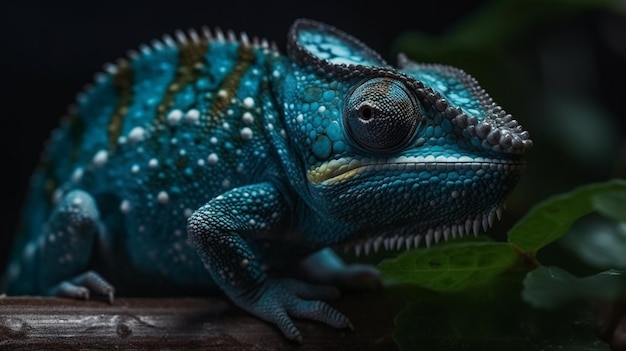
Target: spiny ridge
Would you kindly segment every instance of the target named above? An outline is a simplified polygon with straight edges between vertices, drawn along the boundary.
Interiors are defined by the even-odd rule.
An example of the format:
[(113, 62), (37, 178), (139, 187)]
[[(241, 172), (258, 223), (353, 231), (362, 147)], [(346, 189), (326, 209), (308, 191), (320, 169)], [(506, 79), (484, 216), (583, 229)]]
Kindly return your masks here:
[[(84, 85), (82, 90), (76, 95), (76, 102), (85, 98), (87, 93), (93, 89), (95, 83), (103, 82), (107, 76), (115, 75), (120, 69), (125, 68), (129, 65), (129, 61), (137, 59), (141, 56), (149, 56), (164, 50), (176, 48), (190, 43), (197, 44), (204, 42), (230, 43), (234, 44), (239, 43), (245, 46), (250, 46), (278, 53), (279, 49), (276, 43), (263, 38), (253, 37), (251, 41), (246, 32), (242, 32), (237, 35), (234, 31), (230, 30), (225, 32), (217, 26), (213, 31), (204, 25), (199, 32), (192, 28), (185, 31), (179, 29), (174, 31), (173, 36), (169, 34), (162, 35), (161, 39), (154, 39), (147, 43), (142, 43), (135, 49), (128, 50), (125, 57), (118, 58), (114, 63), (108, 62), (103, 65), (102, 71), (96, 72), (91, 82)], [(74, 104), (68, 107), (68, 115), (74, 111)]]

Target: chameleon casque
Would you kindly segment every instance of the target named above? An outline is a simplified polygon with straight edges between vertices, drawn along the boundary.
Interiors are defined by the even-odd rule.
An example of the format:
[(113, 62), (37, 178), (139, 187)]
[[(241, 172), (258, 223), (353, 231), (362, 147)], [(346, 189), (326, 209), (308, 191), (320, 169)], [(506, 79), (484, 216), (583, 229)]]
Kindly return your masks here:
[(125, 296), (184, 295), (208, 294), (221, 290), (239, 307), (277, 326), (290, 340), (303, 340), (293, 320), (299, 318), (319, 321), (338, 328), (351, 327), (350, 321), (324, 301), (337, 296), (341, 288), (366, 285), (380, 278), (370, 265), (345, 264), (332, 248), (350, 246), (360, 252), (417, 247), (489, 229), (525, 167), (521, 155), (533, 145), (528, 133), (508, 114), (464, 71), (447, 65), (415, 63), (400, 53), (397, 69), (357, 39), (332, 26), (308, 19), (297, 19), (288, 32), (286, 56), (267, 41), (217, 30), (180, 32), (143, 46), (105, 69), (77, 99), (47, 143), (41, 163), (33, 175), (3, 286), (8, 295), (35, 294), (85, 298), (102, 294), (112, 302), (114, 294)]

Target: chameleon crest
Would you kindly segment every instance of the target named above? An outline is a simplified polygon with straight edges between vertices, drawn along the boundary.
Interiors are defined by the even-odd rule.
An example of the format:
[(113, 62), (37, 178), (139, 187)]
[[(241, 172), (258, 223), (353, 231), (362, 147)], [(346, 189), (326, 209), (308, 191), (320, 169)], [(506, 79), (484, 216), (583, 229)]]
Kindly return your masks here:
[(330, 247), (352, 246), (359, 254), (381, 249), (411, 248), (489, 229), (524, 168), (522, 154), (533, 145), (528, 133), (462, 70), (445, 65), (416, 63), (401, 54), (396, 68), (357, 39), (329, 25), (301, 18), (289, 30), (286, 56), (265, 40), (214, 30), (180, 32), (141, 47), (105, 70), (79, 97), (46, 145), (40, 166), (34, 171), (4, 283), (7, 294), (34, 294), (88, 298), (93, 294), (105, 296), (113, 303), (113, 296), (193, 295), (223, 292), (238, 306), (275, 325), (291, 340), (303, 339), (292, 319), (309, 318), (340, 328), (352, 326), (347, 318), (324, 302), (345, 287), (369, 286), (379, 278), (375, 269), (365, 265), (346, 265)]

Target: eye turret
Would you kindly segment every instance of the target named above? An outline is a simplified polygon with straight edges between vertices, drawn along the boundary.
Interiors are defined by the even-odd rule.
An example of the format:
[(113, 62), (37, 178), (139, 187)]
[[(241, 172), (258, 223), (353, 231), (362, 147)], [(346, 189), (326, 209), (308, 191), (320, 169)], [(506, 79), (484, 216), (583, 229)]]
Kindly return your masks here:
[(382, 152), (394, 152), (405, 147), (414, 135), (423, 114), (420, 106), (414, 95), (410, 93), (402, 83), (388, 78), (374, 78), (365, 81), (354, 88), (348, 95), (344, 105), (344, 125), (350, 138), (360, 146), (368, 150)]

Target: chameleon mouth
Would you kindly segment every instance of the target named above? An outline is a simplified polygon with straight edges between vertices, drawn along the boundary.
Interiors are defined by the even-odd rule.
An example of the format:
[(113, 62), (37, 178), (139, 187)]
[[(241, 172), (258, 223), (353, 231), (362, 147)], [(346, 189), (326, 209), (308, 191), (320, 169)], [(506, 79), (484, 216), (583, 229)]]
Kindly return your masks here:
[(432, 227), (424, 231), (415, 232), (414, 228), (397, 228), (390, 233), (383, 235), (362, 238), (347, 242), (348, 243), (339, 244), (346, 252), (352, 249), (358, 257), (362, 254), (367, 255), (378, 252), (382, 249), (387, 251), (417, 249), (421, 244), (428, 248), (440, 242), (444, 242), (472, 234), (476, 237), (481, 233), (481, 228), (485, 233), (492, 227), (495, 221), (501, 219), (502, 213), (506, 206), (502, 203), (493, 207), (486, 212), (475, 215), (470, 215), (463, 219), (459, 219), (449, 224)]
[(396, 158), (384, 158), (376, 159), (364, 158), (359, 160), (342, 158), (328, 161), (308, 171), (307, 176), (311, 183), (316, 184), (330, 185), (351, 179), (365, 173), (373, 171), (428, 172), (450, 172), (464, 170), (472, 170), (479, 174), (488, 171), (498, 171), (502, 172), (521, 171), (526, 164), (520, 160), (506, 160), (477, 157), (473, 158), (466, 156), (437, 156), (419, 156), (413, 157), (401, 156)]

